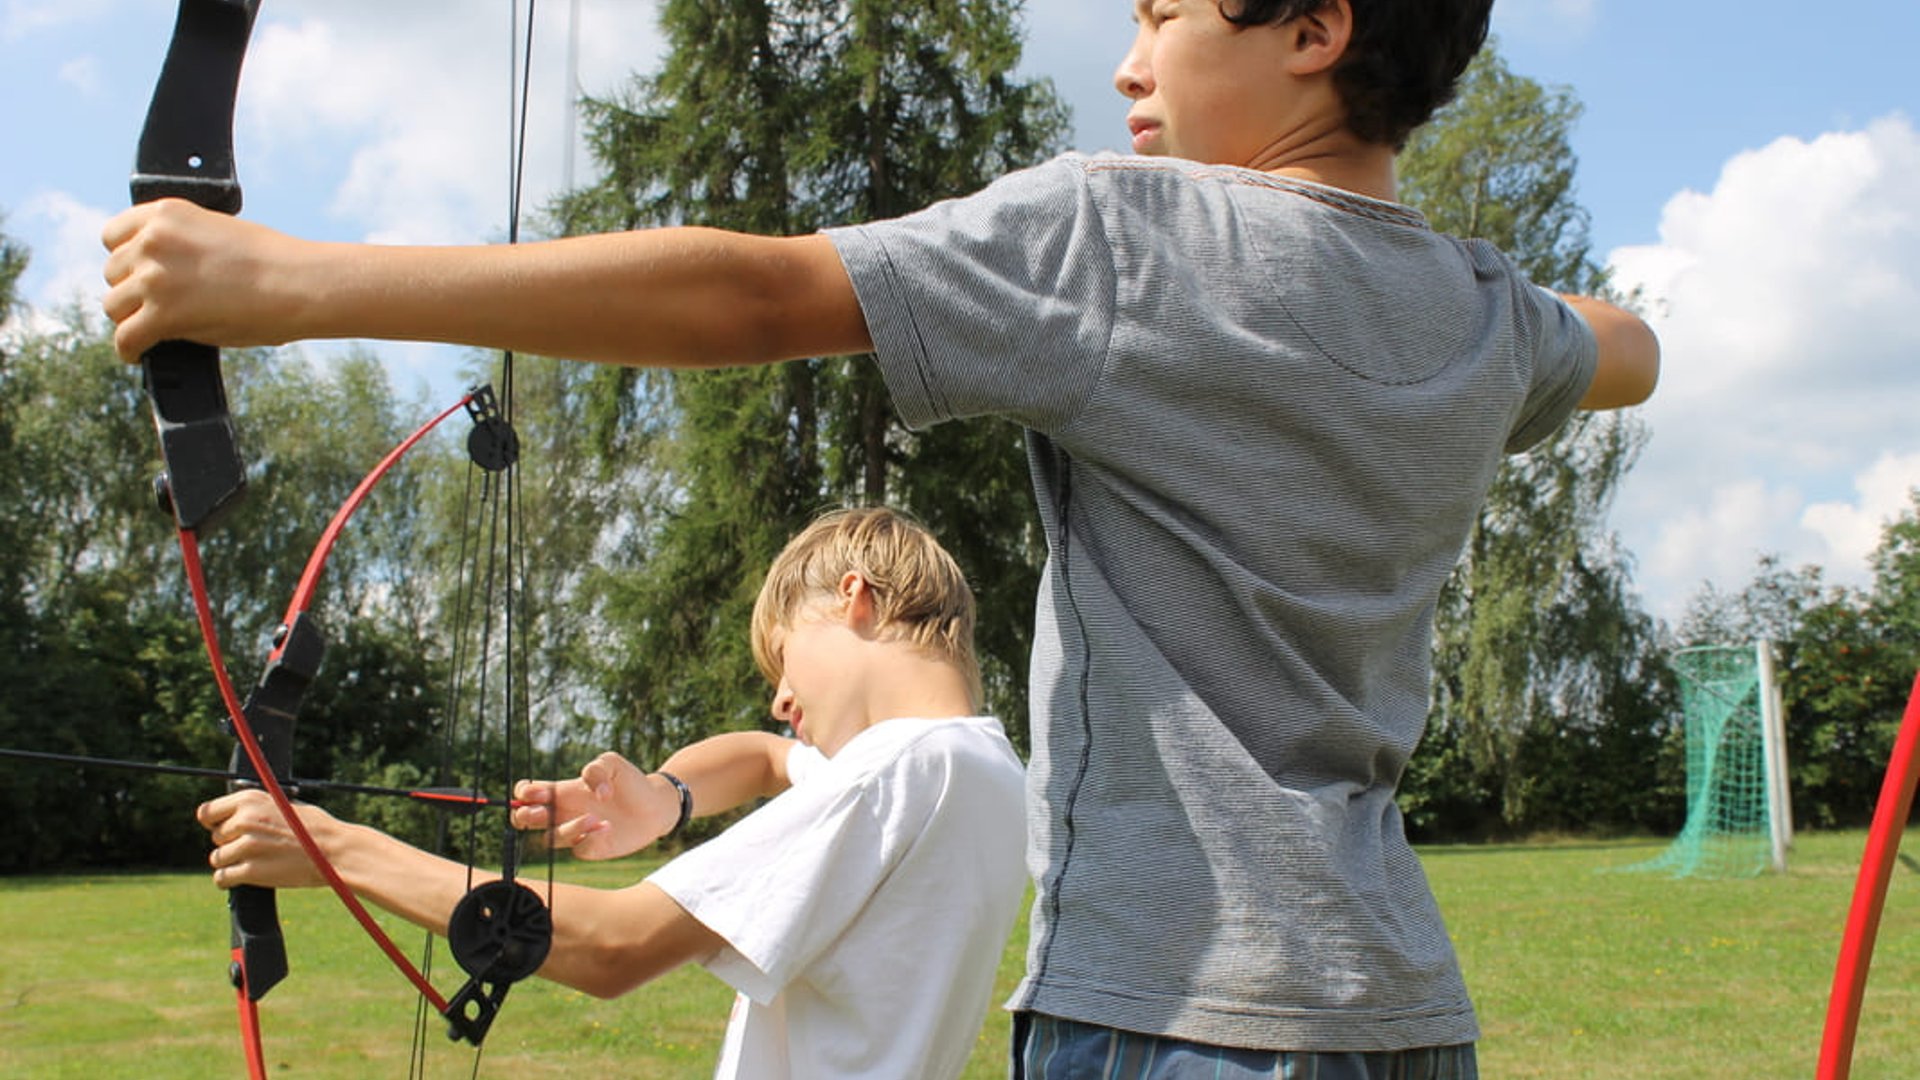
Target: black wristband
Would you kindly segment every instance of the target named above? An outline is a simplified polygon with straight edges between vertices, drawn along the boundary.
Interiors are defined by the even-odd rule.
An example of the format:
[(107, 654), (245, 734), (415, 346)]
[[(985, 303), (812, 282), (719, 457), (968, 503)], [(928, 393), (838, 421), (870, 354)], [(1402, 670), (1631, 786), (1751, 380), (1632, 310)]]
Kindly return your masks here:
[(679, 799), (679, 814), (676, 823), (664, 836), (670, 838), (682, 831), (692, 817), (693, 797), (691, 790), (682, 780), (672, 774), (663, 771), (655, 773), (666, 780), (676, 789)]

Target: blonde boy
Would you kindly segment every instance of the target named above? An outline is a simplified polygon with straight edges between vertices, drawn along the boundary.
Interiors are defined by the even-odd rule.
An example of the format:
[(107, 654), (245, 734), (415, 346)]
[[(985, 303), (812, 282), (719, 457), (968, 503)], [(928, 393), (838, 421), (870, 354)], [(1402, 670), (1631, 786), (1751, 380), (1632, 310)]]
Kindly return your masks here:
[[(519, 784), (517, 796), (541, 804), (515, 812), (522, 828), (546, 828), (583, 858), (627, 855), (674, 831), (688, 815), (716, 813), (765, 796), (771, 800), (714, 839), (676, 858), (634, 887), (615, 891), (562, 887), (554, 900), (554, 945), (539, 975), (600, 996), (618, 995), (684, 963), (699, 963), (739, 991), (715, 1075), (742, 1079), (954, 1077), (965, 1067), (990, 998), (994, 974), (1024, 888), (1020, 764), (996, 720), (978, 715), (979, 676), (973, 649), (974, 600), (956, 564), (924, 529), (889, 510), (867, 509), (828, 514), (795, 538), (774, 562), (755, 607), (753, 651), (775, 690), (771, 710), (798, 738), (749, 731), (717, 736), (680, 750), (651, 775), (612, 753), (594, 760), (575, 781)], [(383, 907), (439, 933), (466, 886), (465, 868), (305, 807), (302, 816), (356, 891)], [(240, 793), (205, 805), (199, 816), (218, 846), (211, 859), (219, 885), (309, 886), (319, 880), (260, 793)]]

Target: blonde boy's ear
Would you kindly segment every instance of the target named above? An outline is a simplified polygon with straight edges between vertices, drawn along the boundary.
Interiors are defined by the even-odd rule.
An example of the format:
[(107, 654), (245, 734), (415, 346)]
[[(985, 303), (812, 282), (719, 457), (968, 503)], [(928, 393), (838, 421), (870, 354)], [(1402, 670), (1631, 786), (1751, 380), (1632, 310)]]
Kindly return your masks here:
[(1332, 70), (1348, 49), (1353, 34), (1353, 13), (1349, 0), (1329, 0), (1316, 9), (1292, 19), (1281, 28), (1291, 36), (1287, 68), (1291, 74), (1305, 76)]
[(857, 627), (871, 625), (876, 617), (871, 585), (860, 571), (847, 571), (837, 583), (836, 596), (849, 623)]

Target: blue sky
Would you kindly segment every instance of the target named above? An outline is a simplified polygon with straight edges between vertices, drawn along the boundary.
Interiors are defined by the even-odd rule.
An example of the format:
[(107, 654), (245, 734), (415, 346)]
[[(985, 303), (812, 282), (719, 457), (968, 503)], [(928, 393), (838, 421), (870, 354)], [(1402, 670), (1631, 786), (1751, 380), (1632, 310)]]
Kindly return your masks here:
[[(1648, 609), (1671, 620), (1705, 581), (1738, 590), (1763, 551), (1822, 568), (1830, 581), (1860, 584), (1881, 524), (1920, 482), (1920, 240), (1920, 91), (1911, 53), (1920, 40), (1920, 1), (1868, 0), (1818, 12), (1779, 0), (1497, 0), (1494, 31), (1516, 72), (1572, 91), (1586, 109), (1574, 140), (1595, 249), (1623, 283), (1645, 288), (1667, 356), (1662, 388), (1642, 411), (1653, 437), (1612, 514)], [(390, 242), (499, 240), (505, 229), (508, 4), (500, 0), (265, 0), (242, 91), (236, 143), (250, 217), (305, 236)], [(24, 296), (35, 307), (13, 324), (99, 291), (98, 225), (124, 203), (133, 146), (173, 17), (172, 0), (0, 0), (0, 109), (8, 151), (0, 156), (0, 227), (34, 250)], [(578, 11), (578, 85), (602, 93), (655, 61), (659, 46), (652, 0), (542, 0), (528, 173), (530, 205), (591, 163), (566, 149), (568, 16)], [(1129, 0), (1028, 0), (1027, 72), (1052, 78), (1076, 114), (1079, 149), (1121, 147), (1124, 109), (1108, 78), (1131, 33)], [(384, 347), (404, 391), (452, 386), (456, 355), (419, 346)]]

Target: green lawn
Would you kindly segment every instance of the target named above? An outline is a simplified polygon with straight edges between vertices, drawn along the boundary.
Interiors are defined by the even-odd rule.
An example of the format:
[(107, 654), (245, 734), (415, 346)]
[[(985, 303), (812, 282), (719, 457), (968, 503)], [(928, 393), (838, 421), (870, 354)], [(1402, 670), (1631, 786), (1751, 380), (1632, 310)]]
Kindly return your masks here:
[[(1612, 871), (1657, 854), (1661, 843), (1567, 843), (1425, 849), (1426, 864), (1451, 926), (1483, 1021), (1482, 1070), (1487, 1077), (1807, 1078), (1813, 1074), (1832, 971), (1864, 833), (1802, 835), (1789, 873), (1745, 881), (1699, 882)], [(0, 1077), (243, 1076), (230, 992), (225, 985), (226, 919), (221, 896), (200, 874), (0, 879), (0, 907), (11, 927), (0, 940)], [(534, 981), (515, 988), (489, 1040), (478, 1074), (487, 1077), (611, 1075), (668, 1078), (708, 1076), (731, 993), (698, 970), (682, 972), (611, 1004)], [(294, 974), (262, 1004), (262, 1024), (272, 1073), (289, 1077), (405, 1076), (414, 997), (327, 894), (281, 896)], [(1920, 1076), (1920, 873), (1897, 867), (1862, 1018), (1854, 1074), (1860, 1080)], [(1006, 1018), (995, 1010), (967, 1076), (1002, 1077)], [(472, 1051), (447, 1043), (435, 1027), (429, 1047), (427, 1076), (472, 1076)], [(582, 865), (563, 871), (572, 880), (614, 884), (614, 868)], [(1017, 978), (1021, 934), (1002, 963), (1003, 990)], [(456, 984), (443, 952), (438, 985)]]

